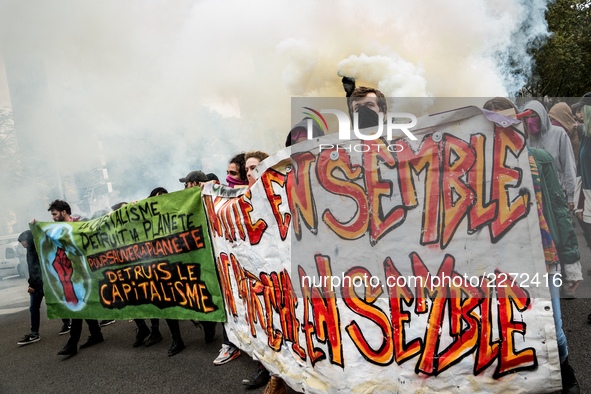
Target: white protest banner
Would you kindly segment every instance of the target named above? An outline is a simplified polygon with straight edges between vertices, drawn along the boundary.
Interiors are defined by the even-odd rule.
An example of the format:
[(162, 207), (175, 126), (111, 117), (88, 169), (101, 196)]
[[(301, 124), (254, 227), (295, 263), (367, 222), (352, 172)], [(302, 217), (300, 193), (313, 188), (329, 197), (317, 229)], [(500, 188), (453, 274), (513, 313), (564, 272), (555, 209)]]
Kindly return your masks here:
[(419, 138), (338, 141), (336, 134), (310, 140), (281, 151), (260, 164), (258, 181), (250, 190), (208, 185), (203, 193), (227, 314), (226, 329), (231, 341), (254, 356), (296, 390), (313, 393), (338, 392), (552, 392), (560, 389), (559, 363), (548, 283), (553, 278), (546, 273), (533, 186), (523, 135), (503, 117), (486, 114), (474, 106), (419, 119), (412, 132)]

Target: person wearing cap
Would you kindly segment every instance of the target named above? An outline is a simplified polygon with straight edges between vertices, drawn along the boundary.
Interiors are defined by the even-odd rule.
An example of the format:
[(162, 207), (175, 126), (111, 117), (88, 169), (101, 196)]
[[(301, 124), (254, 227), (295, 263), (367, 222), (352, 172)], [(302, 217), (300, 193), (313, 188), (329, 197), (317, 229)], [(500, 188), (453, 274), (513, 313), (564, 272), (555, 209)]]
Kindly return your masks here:
[(583, 123), (583, 120), (584, 122), (582, 110), (584, 105), (590, 105), (589, 102), (591, 102), (591, 92), (588, 92), (577, 102), (572, 105), (571, 104), (571, 109), (572, 113), (579, 122)]
[(208, 181), (214, 181), (218, 183), (219, 183), (219, 179), (215, 173), (210, 173), (206, 174), (206, 176), (208, 179)]
[[(579, 154), (578, 179), (575, 206), (575, 215), (579, 223), (582, 227), (587, 246), (591, 248), (591, 92), (584, 95), (579, 102), (575, 103), (572, 107), (574, 112), (579, 111), (582, 117), (583, 123), (582, 128), (578, 129), (579, 145)], [(591, 313), (588, 317), (588, 322), (591, 323)]]
[[(583, 132), (584, 125), (583, 112), (582, 113), (583, 107), (583, 101), (591, 99), (591, 92), (586, 94), (585, 94), (581, 100), (571, 106), (571, 110), (574, 117), (578, 123), (577, 128), (577, 137)], [(578, 152), (576, 157), (577, 161), (577, 166), (580, 154), (579, 156)]]
[(200, 183), (208, 182), (209, 180), (206, 174), (203, 171), (197, 170), (196, 171), (192, 171), (188, 173), (185, 177), (179, 179), (180, 183), (184, 183), (185, 189), (195, 187), (200, 185)]

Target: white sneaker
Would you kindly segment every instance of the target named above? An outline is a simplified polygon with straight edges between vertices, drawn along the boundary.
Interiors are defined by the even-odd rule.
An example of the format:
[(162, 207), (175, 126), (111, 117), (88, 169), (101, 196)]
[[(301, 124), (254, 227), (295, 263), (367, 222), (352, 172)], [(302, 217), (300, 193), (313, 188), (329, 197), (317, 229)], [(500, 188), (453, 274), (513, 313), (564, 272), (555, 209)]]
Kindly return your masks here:
[(223, 344), (218, 356), (213, 362), (214, 365), (221, 365), (229, 362), (239, 357), (241, 353), (239, 349), (233, 346), (227, 345), (228, 344)]

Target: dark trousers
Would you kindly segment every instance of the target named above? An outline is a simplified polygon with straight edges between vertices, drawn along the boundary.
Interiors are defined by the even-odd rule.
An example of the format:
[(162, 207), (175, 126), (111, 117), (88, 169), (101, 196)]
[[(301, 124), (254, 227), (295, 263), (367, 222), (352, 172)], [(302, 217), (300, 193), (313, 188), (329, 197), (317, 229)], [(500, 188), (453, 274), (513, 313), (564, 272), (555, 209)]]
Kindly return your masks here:
[(225, 324), (222, 324), (223, 338), (223, 344), (225, 344), (232, 347), (237, 348), (230, 340), (229, 342), (229, 338), (228, 338), (225, 326)]
[(174, 342), (183, 342), (180, 331), (180, 328), (179, 321), (174, 319), (166, 319), (166, 321), (170, 330), (173, 341)]
[(216, 322), (207, 321), (203, 321), (201, 322), (200, 322), (203, 328), (206, 342), (212, 341), (215, 335), (216, 324)]
[[(152, 331), (157, 330), (159, 330), (159, 319), (150, 319), (151, 325), (151, 329)], [(134, 319), (135, 322), (138, 328), (141, 328), (146, 327), (147, 329), (147, 326), (144, 319)]]
[[(72, 319), (71, 324), (70, 339), (68, 340), (68, 344), (76, 348), (80, 339), (82, 328), (82, 319)], [(97, 320), (92, 320), (86, 319), (91, 336), (95, 336), (100, 337), (102, 336), (101, 329)]]
[(577, 218), (577, 220), (579, 224), (583, 231), (584, 237), (586, 241), (588, 247), (591, 248), (591, 224), (589, 223), (584, 222), (584, 221)]
[[(180, 331), (179, 320), (169, 319), (165, 319), (168, 325), (172, 336), (173, 342), (183, 342)], [(206, 341), (208, 337), (214, 338), (215, 332), (216, 322), (203, 321), (200, 323), (203, 327), (206, 338)]]
[(41, 288), (35, 289), (33, 293), (30, 293), (30, 307), (29, 309), (30, 313), (31, 325), (31, 329), (30, 333), (33, 335), (39, 335), (40, 319), (40, 307), (44, 296), (43, 287), (39, 287)]

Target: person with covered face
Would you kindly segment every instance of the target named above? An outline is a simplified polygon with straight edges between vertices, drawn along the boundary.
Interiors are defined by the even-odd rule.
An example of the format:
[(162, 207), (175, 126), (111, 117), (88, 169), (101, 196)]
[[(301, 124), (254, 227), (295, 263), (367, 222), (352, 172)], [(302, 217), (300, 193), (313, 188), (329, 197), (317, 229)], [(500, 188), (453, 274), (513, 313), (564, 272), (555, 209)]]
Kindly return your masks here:
[(319, 137), (324, 135), (324, 132), (317, 122), (313, 121), (313, 119), (309, 117), (305, 117), (304, 119), (299, 122), (292, 128), (288, 134), (285, 142), (285, 146), (289, 147), (300, 142), (302, 142), (308, 139), (308, 123), (310, 122), (312, 126), (312, 133), (311, 137), (314, 138)]
[(566, 102), (558, 102), (549, 110), (548, 114), (550, 117), (552, 124), (563, 128), (567, 133), (571, 141), (572, 145), (576, 164), (578, 162), (579, 145), (578, 130), (579, 123), (572, 112), (571, 108)]
[(554, 162), (554, 166), (557, 172), (560, 185), (566, 196), (567, 203), (570, 210), (574, 209), (574, 199), (576, 184), (576, 164), (572, 145), (569, 137), (566, 131), (561, 127), (552, 124), (549, 116), (543, 105), (539, 101), (533, 100), (526, 104), (524, 110), (531, 110), (532, 114), (522, 119), (529, 136), (526, 142), (528, 147), (542, 149), (549, 153), (553, 158)]
[[(547, 271), (553, 277), (548, 283), (552, 306), (560, 363), (563, 393), (577, 394), (581, 391), (573, 369), (568, 360), (569, 352), (567, 339), (563, 329), (560, 299), (560, 287), (556, 286), (555, 278), (559, 278), (561, 267), (564, 271), (564, 288), (571, 292), (576, 290), (583, 278), (577, 239), (566, 202), (565, 198), (561, 190), (554, 164), (554, 158), (545, 150), (528, 147), (528, 156), (534, 189), (534, 194), (537, 207), (542, 244)], [(507, 98), (497, 97), (486, 102), (482, 108), (490, 111), (501, 112), (507, 116), (516, 117), (518, 111), (516, 106)], [(526, 131), (526, 142), (531, 138)]]
[(227, 169), (227, 173), (226, 182), (228, 186), (232, 188), (239, 187), (248, 187), (248, 182), (246, 174), (245, 161), (245, 153), (239, 153), (231, 158), (228, 164)]
[[(247, 187), (248, 185), (245, 163), (245, 153), (239, 153), (231, 158), (228, 164), (226, 181), (228, 186), (231, 188), (240, 187)], [(222, 323), (223, 343), (218, 355), (213, 362), (214, 365), (223, 365), (239, 357), (241, 353), (238, 347), (233, 343), (229, 339), (226, 332), (225, 323)]]

